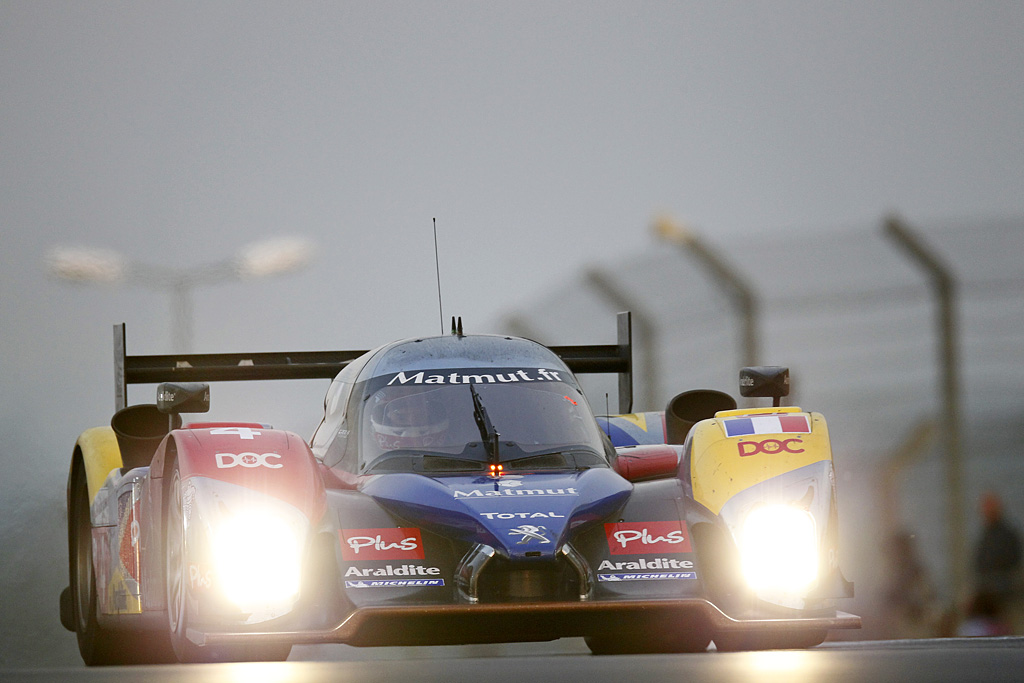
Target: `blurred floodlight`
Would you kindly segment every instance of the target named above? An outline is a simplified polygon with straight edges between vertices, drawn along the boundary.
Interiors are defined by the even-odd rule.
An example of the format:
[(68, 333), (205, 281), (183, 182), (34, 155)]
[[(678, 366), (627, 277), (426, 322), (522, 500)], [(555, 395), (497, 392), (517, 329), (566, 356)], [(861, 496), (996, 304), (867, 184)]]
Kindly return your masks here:
[(55, 247), (46, 255), (46, 266), (49, 273), (62, 279), (77, 282), (114, 282), (122, 279), (125, 275), (126, 265), (122, 256), (114, 251), (101, 249), (77, 247)]
[(308, 239), (297, 237), (280, 237), (254, 243), (243, 248), (237, 262), (238, 274), (244, 277), (259, 277), (280, 274), (299, 269), (311, 260), (313, 252), (312, 244)]
[(311, 241), (298, 237), (278, 237), (255, 243), (242, 248), (236, 255), (213, 263), (183, 268), (132, 261), (111, 250), (75, 247), (53, 247), (45, 258), (45, 266), (50, 274), (61, 279), (79, 283), (109, 283), (119, 281), (167, 291), (171, 294), (172, 327), (174, 351), (178, 353), (190, 353), (193, 325), (193, 292), (195, 288), (233, 280), (275, 275), (297, 270), (311, 260), (313, 249)]
[(759, 332), (757, 326), (757, 303), (753, 288), (747, 283), (743, 274), (719, 255), (689, 226), (664, 214), (655, 218), (652, 224), (652, 230), (657, 237), (679, 248), (696, 258), (720, 287), (730, 295), (742, 326), (742, 347), (741, 366), (757, 366)]
[(692, 230), (683, 223), (666, 214), (656, 216), (652, 223), (652, 229), (656, 236), (666, 241), (680, 245), (689, 245), (696, 241), (696, 237)]

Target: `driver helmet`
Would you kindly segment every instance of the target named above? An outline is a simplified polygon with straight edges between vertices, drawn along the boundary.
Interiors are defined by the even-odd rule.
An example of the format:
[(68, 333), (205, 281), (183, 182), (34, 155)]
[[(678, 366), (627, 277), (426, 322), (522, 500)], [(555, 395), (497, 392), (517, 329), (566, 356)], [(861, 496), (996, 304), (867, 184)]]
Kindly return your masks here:
[(375, 439), (382, 450), (431, 447), (443, 444), (450, 424), (444, 404), (436, 394), (436, 390), (425, 390), (418, 388), (402, 388), (394, 387), (383, 391), (374, 396), (370, 420)]

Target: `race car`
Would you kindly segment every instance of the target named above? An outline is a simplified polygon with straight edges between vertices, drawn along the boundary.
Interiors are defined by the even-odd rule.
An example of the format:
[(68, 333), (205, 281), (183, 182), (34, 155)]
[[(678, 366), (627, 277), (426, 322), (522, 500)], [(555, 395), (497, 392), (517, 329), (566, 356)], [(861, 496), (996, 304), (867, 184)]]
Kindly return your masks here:
[[(731, 395), (711, 390), (684, 391), (659, 412), (631, 413), (632, 391), (630, 317), (620, 313), (616, 345), (549, 347), (516, 337), (463, 334), (461, 319), (447, 335), (402, 340), (368, 351), (156, 356), (127, 356), (124, 324), (115, 326), (115, 412), (110, 425), (86, 430), (74, 446), (67, 489), (70, 586), (61, 593), (61, 621), (76, 637), (86, 664), (284, 660), (294, 644), (341, 643), (358, 646), (470, 644), (582, 637), (594, 654), (704, 651), (713, 639), (718, 650), (814, 646), (833, 629), (859, 628), (860, 618), (837, 610), (835, 600), (853, 595), (837, 564), (837, 507), (828, 429), (821, 414), (779, 404), (788, 391), (788, 369), (775, 367), (744, 368), (739, 375), (742, 396), (774, 398), (772, 406), (738, 409)], [(184, 423), (181, 416), (209, 411), (212, 381), (330, 378), (319, 425), (310, 440), (257, 421)], [(611, 372), (619, 375), (619, 414), (595, 417), (575, 375), (580, 372)], [(129, 384), (156, 384), (156, 404), (127, 405)]]

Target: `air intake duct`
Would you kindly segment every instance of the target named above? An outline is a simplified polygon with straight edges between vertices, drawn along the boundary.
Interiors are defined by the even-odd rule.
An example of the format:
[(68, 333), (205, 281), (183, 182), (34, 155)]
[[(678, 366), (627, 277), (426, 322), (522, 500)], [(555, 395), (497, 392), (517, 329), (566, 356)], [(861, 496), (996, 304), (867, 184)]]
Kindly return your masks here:
[(120, 449), (123, 468), (127, 470), (149, 465), (157, 447), (170, 430), (181, 426), (181, 419), (179, 415), (170, 416), (160, 412), (155, 404), (139, 404), (124, 408), (116, 412), (110, 422)]
[(701, 420), (711, 418), (719, 411), (737, 409), (737, 404), (734, 398), (724, 392), (713, 390), (702, 389), (684, 392), (671, 399), (665, 411), (667, 443), (672, 444), (683, 444), (686, 436), (692, 426)]

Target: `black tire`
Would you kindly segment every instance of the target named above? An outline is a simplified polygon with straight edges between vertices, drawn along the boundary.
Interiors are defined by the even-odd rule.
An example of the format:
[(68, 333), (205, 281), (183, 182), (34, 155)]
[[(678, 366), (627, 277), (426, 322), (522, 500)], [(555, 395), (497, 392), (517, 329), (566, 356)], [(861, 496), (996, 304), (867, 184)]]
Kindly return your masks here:
[(710, 633), (703, 629), (671, 631), (669, 632), (636, 634), (594, 635), (585, 637), (585, 643), (594, 655), (648, 654), (659, 653), (693, 653), (706, 651), (711, 639)]
[(715, 634), (714, 639), (716, 650), (724, 652), (778, 649), (805, 649), (821, 644), (827, 636), (827, 631), (819, 629), (808, 629), (780, 632), (734, 632)]
[(291, 644), (210, 646), (198, 646), (185, 636), (195, 601), (190, 592), (186, 569), (188, 562), (184, 515), (182, 505), (181, 480), (176, 461), (172, 466), (172, 473), (167, 479), (168, 483), (165, 498), (165, 557), (167, 600), (168, 632), (171, 646), (178, 661), (184, 663), (257, 661), (284, 661), (291, 651)]
[(71, 615), (81, 657), (88, 666), (163, 663), (175, 661), (165, 634), (127, 631), (114, 631), (101, 627), (97, 618), (97, 601), (92, 548), (92, 527), (90, 515), (90, 501), (84, 465), (80, 456), (76, 456), (73, 465), (69, 489), (68, 529), (69, 535), (69, 560)]

